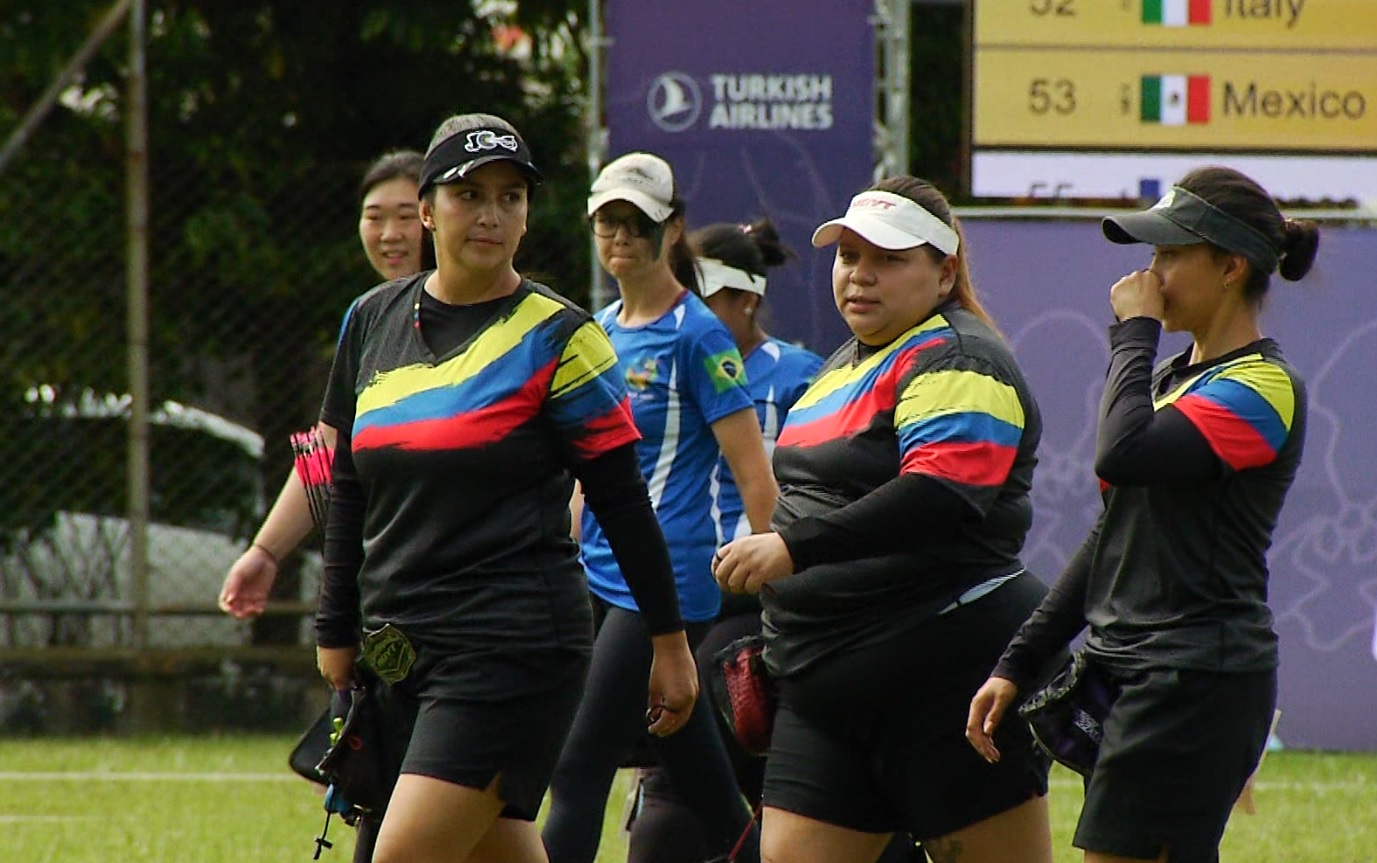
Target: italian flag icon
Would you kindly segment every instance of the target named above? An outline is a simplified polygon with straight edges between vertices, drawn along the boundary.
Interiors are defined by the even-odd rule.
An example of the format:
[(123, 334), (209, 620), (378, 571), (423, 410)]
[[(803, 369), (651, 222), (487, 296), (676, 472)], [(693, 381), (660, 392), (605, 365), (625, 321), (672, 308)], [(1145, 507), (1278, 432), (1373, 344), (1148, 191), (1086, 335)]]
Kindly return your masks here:
[(1147, 24), (1174, 27), (1181, 27), (1191, 25), (1209, 25), (1211, 21), (1211, 0), (1142, 0), (1142, 23)]
[(1210, 119), (1210, 76), (1160, 75), (1143, 75), (1141, 79), (1140, 117), (1142, 122), (1173, 126), (1208, 123)]

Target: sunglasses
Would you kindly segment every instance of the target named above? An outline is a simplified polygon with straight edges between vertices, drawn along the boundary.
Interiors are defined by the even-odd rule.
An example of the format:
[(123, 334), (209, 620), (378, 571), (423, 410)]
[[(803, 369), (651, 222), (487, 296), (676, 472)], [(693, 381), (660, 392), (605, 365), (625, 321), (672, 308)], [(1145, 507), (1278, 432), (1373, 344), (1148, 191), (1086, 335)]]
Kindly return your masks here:
[(615, 237), (619, 230), (624, 226), (631, 238), (641, 238), (653, 232), (658, 225), (642, 212), (637, 211), (624, 217), (616, 217), (600, 210), (588, 218), (595, 235), (602, 238), (610, 238)]

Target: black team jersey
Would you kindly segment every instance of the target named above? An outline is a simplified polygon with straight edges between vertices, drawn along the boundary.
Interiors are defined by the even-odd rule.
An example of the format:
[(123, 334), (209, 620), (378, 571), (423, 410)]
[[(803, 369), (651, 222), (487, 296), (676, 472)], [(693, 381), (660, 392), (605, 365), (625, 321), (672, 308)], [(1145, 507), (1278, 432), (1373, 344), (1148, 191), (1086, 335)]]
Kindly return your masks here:
[[(513, 295), (473, 306), (445, 306), (424, 293), (425, 275), (382, 285), (356, 302), (343, 328), (321, 419), (341, 431), (341, 453), (336, 454), (336, 502), (359, 512), (355, 523), (338, 526), (333, 512), (327, 538), (327, 569), (317, 630), (323, 647), (356, 644), (359, 624), (371, 629), (390, 622), (423, 643), (454, 649), (542, 649), (587, 646), (591, 630), (587, 588), (570, 530), (571, 473), (619, 447), (626, 450), (626, 468), (636, 480), (647, 518), (653, 518), (631, 447), (638, 438), (616, 358), (604, 332), (586, 313), (543, 286), (524, 279)], [(670, 594), (667, 627), (678, 627), (677, 611)], [(668, 560), (662, 551), (665, 591), (669, 591)], [(425, 337), (420, 326), (423, 305), (428, 315)]]
[(1005, 654), (995, 673), (1025, 687), (1035, 680), (1044, 664), (1088, 624), (1087, 651), (1100, 661), (1128, 671), (1162, 667), (1222, 672), (1256, 672), (1277, 667), (1277, 640), (1267, 599), (1268, 575), (1266, 556), (1284, 499), (1300, 464), (1306, 426), (1306, 394), (1302, 381), (1271, 339), (1262, 339), (1217, 358), (1191, 366), (1189, 350), (1153, 368), (1162, 326), (1156, 320), (1134, 317), (1111, 328), (1111, 361), (1099, 419), (1096, 466), (1106, 504), (1094, 530)]
[(1022, 570), (1019, 554), (1032, 517), (1029, 496), (1041, 427), (1038, 408), (1006, 344), (989, 326), (954, 303), (944, 304), (928, 319), (878, 350), (850, 340), (825, 363), (811, 387), (796, 402), (779, 436), (773, 460), (781, 495), (772, 520), (794, 559), (796, 574), (772, 583), (762, 594), (768, 662), (773, 673), (786, 676), (839, 649), (879, 642), (923, 623), (973, 585)]

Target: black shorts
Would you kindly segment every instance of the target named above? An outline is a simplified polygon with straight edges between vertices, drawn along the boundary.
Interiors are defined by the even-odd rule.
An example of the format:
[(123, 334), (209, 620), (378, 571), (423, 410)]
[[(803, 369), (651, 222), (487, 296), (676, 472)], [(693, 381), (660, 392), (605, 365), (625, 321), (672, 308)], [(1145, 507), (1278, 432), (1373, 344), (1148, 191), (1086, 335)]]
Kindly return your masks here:
[(589, 665), (589, 653), (572, 648), (566, 651), (454, 653), (422, 649), (409, 676), (388, 691), (393, 715), (412, 725), (400, 772), (428, 776), (466, 787), (485, 789), (500, 775), (498, 794), (507, 803), (501, 817), (534, 821), (578, 707)]
[(916, 629), (876, 645), (836, 654), (779, 683), (781, 699), (766, 767), (764, 805), (866, 833), (908, 832), (921, 839), (938, 838), (1046, 794), (1049, 762), (1033, 744), (1023, 722), (1006, 722), (994, 736), (1003, 758), (990, 765), (969, 745), (964, 733), (970, 702), (1018, 628), (1037, 606), (1047, 589), (1037, 578), (1023, 574), (974, 602), (922, 623)]
[(1173, 863), (1212, 863), (1218, 859), (1218, 846), (1232, 808), (1265, 748), (1276, 700), (1277, 687), (1275, 671), (1231, 674), (1165, 669), (1125, 675), (1107, 671), (1120, 679), (1123, 687), (1105, 722), (1100, 752), (1086, 790), (1086, 798), (1073, 843), (1084, 850), (1154, 860), (1165, 846)]

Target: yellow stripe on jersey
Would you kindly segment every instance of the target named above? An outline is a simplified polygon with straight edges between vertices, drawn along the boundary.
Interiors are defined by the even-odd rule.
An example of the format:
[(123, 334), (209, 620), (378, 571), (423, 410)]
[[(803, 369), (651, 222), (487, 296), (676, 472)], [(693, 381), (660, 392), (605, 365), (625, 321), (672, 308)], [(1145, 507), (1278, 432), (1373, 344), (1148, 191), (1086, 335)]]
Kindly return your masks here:
[(1295, 392), (1291, 379), (1283, 369), (1273, 362), (1260, 361), (1232, 366), (1213, 378), (1213, 380), (1232, 380), (1249, 387), (1266, 400), (1277, 413), (1286, 429), (1290, 430), (1295, 412)]
[(357, 412), (360, 416), (369, 411), (391, 406), (403, 399), (425, 390), (458, 385), (468, 380), (521, 344), (531, 331), (563, 309), (560, 303), (535, 293), (529, 293), (513, 310), (505, 321), (482, 332), (467, 351), (436, 366), (422, 363), (399, 367), (377, 375), (359, 396)]
[(791, 410), (806, 408), (824, 399), (829, 395), (864, 378), (885, 363), (895, 353), (912, 346), (915, 337), (932, 331), (949, 329), (950, 325), (942, 315), (935, 315), (897, 338), (884, 348), (853, 366), (845, 365), (837, 367), (818, 377), (799, 399)]
[(551, 396), (557, 398), (605, 372), (616, 365), (618, 360), (613, 347), (606, 333), (596, 321), (590, 320), (580, 326), (570, 337), (551, 385)]
[(1018, 428), (1023, 428), (1025, 415), (1016, 390), (1011, 386), (987, 375), (972, 371), (956, 370), (939, 370), (920, 375), (912, 380), (901, 396), (895, 412), (895, 425), (897, 429), (910, 423), (953, 414), (982, 413)]

